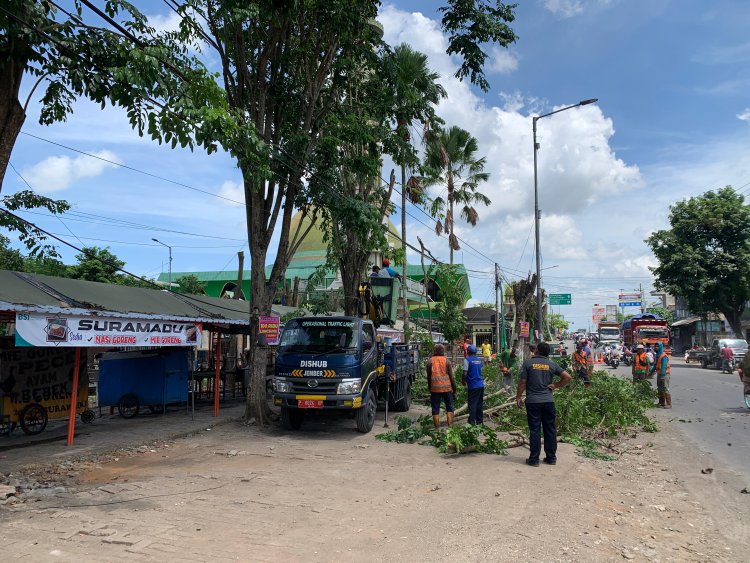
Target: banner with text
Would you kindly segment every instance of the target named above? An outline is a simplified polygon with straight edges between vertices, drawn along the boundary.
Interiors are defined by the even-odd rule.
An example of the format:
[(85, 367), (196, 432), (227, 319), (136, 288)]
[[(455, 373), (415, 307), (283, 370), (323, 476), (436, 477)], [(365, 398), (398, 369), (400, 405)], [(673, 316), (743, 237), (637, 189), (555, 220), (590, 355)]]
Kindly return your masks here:
[(278, 345), (280, 333), (280, 317), (274, 316), (261, 316), (259, 319), (259, 334), (265, 338), (265, 343), (269, 345)]
[(119, 318), (89, 317), (16, 313), (16, 346), (53, 347), (137, 347), (157, 346), (162, 347), (199, 346), (202, 338), (202, 325), (198, 323), (187, 323), (157, 320), (143, 320)]
[(530, 323), (528, 322), (523, 321), (519, 322), (519, 334), (521, 338), (528, 338), (530, 334)]

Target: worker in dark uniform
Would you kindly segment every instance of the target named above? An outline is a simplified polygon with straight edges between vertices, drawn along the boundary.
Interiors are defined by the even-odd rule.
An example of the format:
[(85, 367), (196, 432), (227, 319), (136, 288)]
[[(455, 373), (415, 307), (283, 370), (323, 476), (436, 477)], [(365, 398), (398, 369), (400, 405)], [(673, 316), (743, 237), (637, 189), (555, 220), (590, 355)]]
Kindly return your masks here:
[[(523, 393), (526, 392), (525, 404), (530, 435), (530, 454), (526, 462), (530, 466), (539, 467), (539, 458), (541, 450), (541, 435), (542, 429), (544, 434), (544, 448), (546, 456), (543, 461), (551, 466), (556, 464), (557, 439), (556, 434), (556, 413), (553, 395), (553, 391), (563, 387), (569, 383), (571, 379), (570, 374), (548, 358), (550, 350), (549, 343), (541, 342), (537, 345), (534, 355), (523, 363), (516, 395), (516, 403), (520, 409), (524, 406)], [(556, 375), (561, 379), (557, 382), (552, 382)]]

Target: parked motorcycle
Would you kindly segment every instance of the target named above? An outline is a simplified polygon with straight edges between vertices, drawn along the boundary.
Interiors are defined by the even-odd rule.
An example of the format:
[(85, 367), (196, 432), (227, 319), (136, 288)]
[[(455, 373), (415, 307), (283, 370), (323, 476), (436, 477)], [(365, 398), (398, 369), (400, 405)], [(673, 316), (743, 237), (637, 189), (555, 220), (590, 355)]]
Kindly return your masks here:
[(732, 359), (724, 359), (722, 363), (722, 373), (728, 373), (730, 374), (734, 372), (736, 365), (734, 358), (730, 358)]

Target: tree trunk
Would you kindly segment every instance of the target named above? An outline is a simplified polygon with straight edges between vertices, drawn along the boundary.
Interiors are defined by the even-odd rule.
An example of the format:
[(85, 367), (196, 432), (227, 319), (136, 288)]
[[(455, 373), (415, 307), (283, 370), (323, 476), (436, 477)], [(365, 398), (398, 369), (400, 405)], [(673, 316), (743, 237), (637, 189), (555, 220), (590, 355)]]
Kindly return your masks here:
[(10, 157), (19, 133), (25, 120), (25, 112), (19, 101), (18, 96), (23, 74), (24, 65), (10, 62), (13, 60), (5, 50), (0, 50), (0, 89), (0, 192), (2, 192), (3, 183)]
[(734, 333), (736, 338), (744, 339), (743, 338), (741, 323), (741, 317), (742, 313), (732, 308), (726, 308), (721, 311), (724, 315), (726, 319)]

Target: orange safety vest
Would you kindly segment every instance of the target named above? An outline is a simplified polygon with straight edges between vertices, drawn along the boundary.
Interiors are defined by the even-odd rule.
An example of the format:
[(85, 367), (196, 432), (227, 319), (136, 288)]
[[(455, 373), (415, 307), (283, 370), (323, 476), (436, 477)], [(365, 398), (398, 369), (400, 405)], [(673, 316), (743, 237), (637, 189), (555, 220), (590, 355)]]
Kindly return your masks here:
[(656, 362), (657, 370), (656, 368), (657, 375), (661, 375), (661, 367), (663, 358), (667, 358), (667, 362), (666, 375), (670, 375), (671, 371), (671, 363), (667, 354), (663, 352), (657, 359)]
[(447, 358), (444, 356), (433, 356), (431, 360), (431, 369), (430, 392), (441, 393), (453, 391), (450, 378), (448, 374), (447, 365)]
[(635, 358), (634, 367), (635, 371), (648, 370), (648, 362), (647, 355), (644, 351), (644, 353), (636, 354)]
[(579, 353), (577, 350), (573, 355), (574, 360), (577, 365), (582, 366), (586, 366), (587, 364), (587, 358), (585, 352), (583, 352)]

